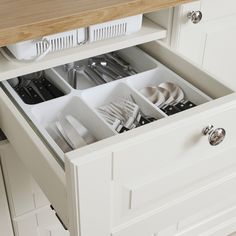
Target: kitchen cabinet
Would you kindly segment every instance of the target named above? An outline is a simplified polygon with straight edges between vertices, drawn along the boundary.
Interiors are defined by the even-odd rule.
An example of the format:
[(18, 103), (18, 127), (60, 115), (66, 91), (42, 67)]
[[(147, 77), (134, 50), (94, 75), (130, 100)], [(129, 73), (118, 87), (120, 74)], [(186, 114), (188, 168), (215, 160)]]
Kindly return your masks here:
[(2, 173), (2, 169), (0, 167), (0, 210), (0, 233), (1, 235), (5, 235), (14, 236), (13, 231), (11, 219), (8, 203), (5, 188), (5, 186)]
[[(219, 81), (160, 41), (170, 34), (168, 26), (160, 22), (161, 26), (157, 25), (159, 17), (159, 12), (148, 14), (149, 20), (145, 18), (143, 27), (140, 32), (132, 35), (102, 41), (63, 51), (50, 54), (41, 61), (27, 64), (9, 62), (4, 57), (0, 57), (0, 77), (1, 81), (36, 71), (46, 69), (115, 50), (123, 49), (128, 52), (137, 51), (137, 56), (133, 56), (139, 64), (146, 63), (146, 57), (155, 64), (155, 68), (150, 68), (132, 78), (133, 88), (142, 80), (155, 78), (168, 72), (169, 78), (176, 77), (182, 86), (187, 86), (191, 92), (190, 96), (199, 102), (199, 106), (168, 117), (144, 99), (151, 112), (161, 114), (161, 119), (139, 128), (125, 133), (108, 137), (98, 142), (64, 154), (60, 156), (45, 138), (40, 125), (36, 125), (35, 120), (30, 118), (20, 104), (16, 101), (3, 82), (0, 91), (0, 125), (25, 168), (30, 172), (45, 194), (63, 223), (69, 230), (71, 235), (90, 236), (95, 234), (99, 236), (164, 235), (180, 235), (186, 232), (192, 232), (190, 228), (197, 224), (194, 220), (203, 221), (203, 226), (198, 229), (204, 232), (205, 222), (213, 217), (212, 224), (213, 229), (218, 221), (214, 217), (218, 214), (224, 215), (223, 220), (230, 227), (225, 227), (224, 236), (235, 231), (230, 222), (236, 217), (232, 214), (222, 213), (226, 209), (233, 209), (235, 203), (235, 163), (234, 159), (235, 149), (235, 128), (232, 119), (236, 112), (236, 95), (231, 87)], [(97, 126), (91, 106), (85, 112), (81, 96), (97, 102), (102, 98), (97, 97), (105, 91), (104, 87), (130, 87), (131, 77), (118, 86), (119, 81), (112, 85), (102, 86), (85, 91), (72, 101), (63, 103), (63, 99), (46, 102), (41, 107), (46, 107), (40, 119), (44, 122), (46, 115), (52, 114), (56, 111), (66, 109), (71, 105), (72, 112), (80, 105), (91, 127), (102, 133), (106, 127), (101, 121)], [(216, 128), (224, 128), (226, 132), (225, 140), (219, 145), (211, 147), (207, 136), (202, 135), (202, 129), (212, 124)], [(16, 223), (19, 230), (24, 229), (25, 222), (23, 218)], [(35, 206), (31, 196), (26, 209), (32, 210)], [(38, 113), (40, 106), (32, 107), (34, 114)], [(33, 218), (25, 217), (35, 225), (35, 213)], [(139, 45), (141, 49), (128, 47)], [(204, 100), (195, 99), (199, 96)], [(188, 218), (193, 219), (189, 224)], [(133, 94), (135, 89), (130, 88)]]
[[(215, 75), (220, 81), (234, 89), (235, 89), (234, 76), (234, 68), (235, 62), (234, 57), (236, 50), (235, 42), (236, 36), (236, 2), (232, 0), (226, 0), (222, 5), (222, 1), (218, 0), (201, 0), (180, 6), (175, 9), (175, 13), (172, 44), (174, 48), (209, 72)], [(194, 25), (187, 17), (187, 13), (188, 13), (194, 11), (201, 11), (203, 16), (201, 21)]]
[[(22, 163), (14, 150), (9, 143), (1, 144), (1, 157), (2, 165), (4, 172), (4, 178), (6, 185), (7, 194), (8, 198), (8, 202), (5, 202), (7, 208), (10, 207), (11, 217), (6, 215), (2, 216), (2, 222), (6, 222), (7, 218), (11, 222), (0, 228), (2, 229), (6, 228), (12, 222), (14, 230), (15, 236), (26, 236), (35, 235), (39, 236), (54, 235), (66, 236), (70, 233), (66, 230), (65, 230), (60, 222), (57, 218), (54, 211), (51, 209), (50, 204), (48, 200), (32, 177)], [(10, 235), (11, 232), (3, 234), (4, 235)], [(1, 203), (5, 203), (2, 200)]]

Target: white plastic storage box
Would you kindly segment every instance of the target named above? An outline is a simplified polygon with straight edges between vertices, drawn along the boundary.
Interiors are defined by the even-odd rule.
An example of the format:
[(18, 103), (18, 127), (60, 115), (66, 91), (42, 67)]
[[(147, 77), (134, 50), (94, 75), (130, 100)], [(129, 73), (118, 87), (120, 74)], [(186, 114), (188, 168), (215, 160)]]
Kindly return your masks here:
[(41, 58), (47, 54), (48, 52), (52, 52), (61, 50), (74, 47), (85, 42), (86, 42), (87, 38), (86, 33), (86, 29), (84, 28), (79, 28), (81, 29), (77, 29), (61, 33), (55, 34), (38, 39), (25, 41), (14, 44), (8, 45), (7, 47), (15, 57), (19, 60), (36, 60)]
[(120, 19), (107, 22), (90, 26), (89, 27), (89, 41), (92, 42), (98, 41), (125, 35), (131, 34), (140, 30), (142, 26), (142, 21), (143, 15), (142, 14)]

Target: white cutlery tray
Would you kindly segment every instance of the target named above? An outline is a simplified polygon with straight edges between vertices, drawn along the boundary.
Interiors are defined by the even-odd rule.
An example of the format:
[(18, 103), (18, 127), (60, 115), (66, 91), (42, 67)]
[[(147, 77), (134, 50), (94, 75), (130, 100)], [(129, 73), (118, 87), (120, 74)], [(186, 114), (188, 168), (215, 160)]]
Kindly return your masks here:
[[(6, 80), (2, 82), (4, 86), (13, 98), (23, 110), (28, 117), (45, 140), (53, 149), (57, 154), (59, 162), (63, 165), (64, 161), (64, 153), (59, 146), (47, 132), (48, 127), (59, 117), (64, 117), (67, 115), (72, 115), (84, 125), (98, 141), (112, 136), (118, 134), (99, 114), (95, 108), (109, 103), (123, 97), (125, 98), (131, 94), (143, 112), (147, 115), (160, 119), (168, 116), (143, 96), (139, 93), (139, 89), (149, 86), (157, 85), (163, 82), (172, 82), (177, 84), (183, 89), (187, 99), (198, 105), (202, 104), (211, 100), (211, 98), (192, 85), (141, 50), (135, 47), (120, 50), (118, 53), (141, 73), (118, 80), (94, 87), (88, 88), (88, 83), (86, 89), (82, 90), (77, 90), (72, 88), (63, 77), (65, 73), (62, 68), (63, 66), (46, 70), (45, 73), (48, 79), (59, 87), (67, 95), (34, 105), (26, 105)], [(137, 58), (142, 58), (142, 60), (137, 60)], [(53, 127), (54, 131), (57, 128)]]

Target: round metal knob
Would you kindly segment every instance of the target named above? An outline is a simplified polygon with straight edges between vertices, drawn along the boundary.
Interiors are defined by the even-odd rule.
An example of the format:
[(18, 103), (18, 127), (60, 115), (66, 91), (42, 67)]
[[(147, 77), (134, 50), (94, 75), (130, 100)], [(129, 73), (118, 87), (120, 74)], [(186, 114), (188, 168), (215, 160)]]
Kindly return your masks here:
[(215, 130), (213, 125), (209, 125), (209, 126), (203, 129), (203, 133), (204, 135), (208, 135), (208, 138), (210, 145), (215, 146), (220, 144), (224, 139), (226, 135), (226, 133), (225, 129), (221, 128), (216, 128)]
[(191, 20), (192, 22), (192, 23), (196, 24), (200, 22), (202, 19), (202, 12), (200, 11), (192, 11), (187, 14), (187, 18)]

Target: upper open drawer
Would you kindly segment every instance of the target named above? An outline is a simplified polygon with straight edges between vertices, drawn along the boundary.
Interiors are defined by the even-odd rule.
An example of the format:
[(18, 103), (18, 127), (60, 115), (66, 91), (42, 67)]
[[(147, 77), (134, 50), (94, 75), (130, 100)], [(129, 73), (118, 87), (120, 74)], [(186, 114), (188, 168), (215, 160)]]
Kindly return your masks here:
[[(231, 90), (178, 55), (159, 43), (155, 42), (144, 46), (146, 50), (150, 50), (157, 60), (152, 58), (142, 51), (132, 48), (119, 52), (132, 66), (139, 73), (105, 84), (89, 88), (87, 84), (83, 84), (83, 89), (73, 89), (63, 78), (63, 71), (58, 68), (46, 71), (46, 78), (62, 89), (64, 96), (34, 105), (26, 105), (13, 89), (7, 82), (2, 83), (5, 91), (1, 90), (1, 127), (12, 145), (43, 190), (64, 222), (76, 236), (80, 230), (82, 236), (92, 235), (95, 231), (102, 236), (109, 234), (120, 227), (124, 227), (126, 221), (132, 221), (159, 207), (162, 202), (161, 197), (158, 192), (153, 193), (148, 192), (152, 186), (159, 186), (159, 181), (169, 181), (174, 178), (177, 182), (175, 187), (180, 195), (183, 187), (190, 191), (193, 183), (198, 182), (197, 187), (203, 186), (202, 178), (208, 177), (212, 179), (219, 177), (218, 172), (231, 167), (233, 162), (231, 158), (222, 166), (219, 156), (219, 165), (213, 165), (208, 174), (204, 171), (183, 182), (178, 174), (182, 171), (187, 174), (189, 167), (200, 171), (200, 162), (209, 165), (213, 161), (208, 157), (217, 155), (220, 151), (227, 150), (234, 145), (236, 138), (235, 131), (230, 118), (236, 114), (236, 96)], [(58, 113), (63, 117), (72, 116), (80, 121), (91, 133), (96, 142), (72, 151), (64, 150), (61, 143), (57, 143), (48, 130), (49, 124), (56, 125), (58, 130)], [(150, 123), (134, 129), (121, 133), (105, 115), (98, 110), (106, 104), (114, 103), (130, 96), (145, 116), (146, 119), (152, 118)], [(179, 102), (183, 100), (191, 101), (196, 107), (168, 116), (162, 105), (157, 105), (157, 98), (154, 104), (142, 95), (141, 89), (149, 86), (157, 87), (166, 82), (171, 82), (183, 90), (184, 96)], [(222, 144), (212, 147), (208, 142), (208, 138), (202, 134), (202, 129), (211, 124), (216, 128), (222, 128), (226, 130), (226, 137)], [(170, 194), (170, 201), (174, 189), (170, 188), (165, 194)], [(222, 130), (214, 136), (218, 141), (218, 135), (225, 135)], [(93, 221), (97, 222), (91, 230), (91, 225)], [(129, 199), (129, 193), (134, 197)], [(123, 101), (122, 106), (128, 103)]]

